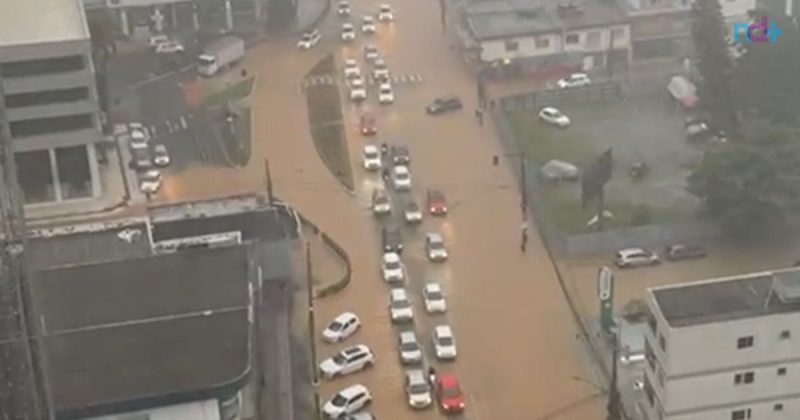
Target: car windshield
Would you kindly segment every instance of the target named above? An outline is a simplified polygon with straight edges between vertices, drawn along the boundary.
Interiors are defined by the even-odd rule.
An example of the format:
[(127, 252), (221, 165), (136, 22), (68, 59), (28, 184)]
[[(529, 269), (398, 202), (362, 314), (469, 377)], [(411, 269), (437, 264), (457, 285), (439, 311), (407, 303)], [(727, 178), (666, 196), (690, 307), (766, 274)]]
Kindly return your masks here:
[(402, 309), (410, 307), (409, 301), (405, 300), (394, 300), (391, 306), (396, 309)]
[(460, 388), (457, 386), (452, 386), (450, 387), (444, 387), (442, 390), (442, 396), (448, 398), (460, 397), (462, 394)]
[(337, 364), (338, 365), (342, 365), (346, 362), (346, 358), (341, 354), (338, 354), (332, 358), (333, 362)]
[(407, 211), (410, 212), (419, 212), (419, 206), (414, 202), (410, 202), (407, 206)]
[(346, 398), (340, 394), (336, 394), (336, 395), (331, 401), (331, 402), (334, 406), (341, 407), (345, 406), (347, 402)]
[(400, 267), (400, 263), (396, 261), (385, 262), (385, 266), (387, 270), (392, 270), (399, 269)]
[(410, 352), (419, 350), (419, 346), (417, 342), (413, 341), (409, 341), (407, 342), (403, 342), (400, 347), (402, 351)]
[(376, 197), (375, 202), (377, 204), (387, 204), (388, 202), (388, 198), (385, 196), (384, 196), (381, 195)]
[(444, 245), (443, 242), (441, 242), (437, 240), (438, 241), (433, 241), (429, 242), (429, 248), (433, 250), (439, 250), (444, 249)]
[(307, 33), (302, 36), (302, 40), (306, 41), (310, 40), (312, 36), (311, 35), (310, 33)]
[(398, 180), (403, 180), (408, 179), (409, 176), (408, 173), (402, 172), (396, 172), (396, 175), (395, 175)]
[(438, 340), (439, 345), (444, 346), (452, 346), (454, 342), (453, 341), (452, 337), (445, 336), (443, 337), (439, 337)]
[(392, 91), (390, 87), (381, 87), (380, 90), (380, 92), (384, 94), (388, 94)]
[(334, 321), (329, 324), (328, 329), (332, 331), (337, 332), (341, 330), (343, 326), (343, 324), (337, 321)]
[(379, 154), (376, 150), (365, 150), (364, 154), (365, 156), (366, 157), (371, 159), (376, 158), (380, 155)]
[(428, 291), (427, 294), (428, 299), (433, 300), (441, 300), (443, 297), (443, 293), (442, 295), (441, 291)]
[(413, 384), (409, 387), (409, 392), (412, 394), (424, 394), (429, 392), (429, 387), (426, 383), (422, 382), (421, 383), (417, 383)]

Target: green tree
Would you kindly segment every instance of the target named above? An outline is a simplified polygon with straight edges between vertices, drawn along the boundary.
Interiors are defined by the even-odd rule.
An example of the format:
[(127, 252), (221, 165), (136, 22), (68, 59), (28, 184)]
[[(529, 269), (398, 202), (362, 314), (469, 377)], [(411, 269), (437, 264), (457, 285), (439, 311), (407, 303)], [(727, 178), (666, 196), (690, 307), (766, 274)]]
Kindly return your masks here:
[(745, 114), (783, 124), (800, 126), (800, 81), (800, 32), (794, 22), (781, 15), (768, 16), (770, 22), (775, 22), (782, 32), (776, 43), (756, 43), (744, 44), (744, 53), (736, 61), (733, 80), (735, 88), (736, 102)]
[(688, 178), (688, 189), (690, 193), (701, 199), (706, 209), (719, 225), (730, 233), (747, 236), (770, 231), (788, 221), (800, 210), (800, 135), (797, 131), (763, 122), (747, 125), (742, 131), (740, 142), (719, 146), (706, 152), (701, 164)]
[(712, 122), (716, 127), (730, 131), (734, 131), (737, 125), (736, 110), (733, 100), (731, 85), (731, 81), (733, 70), (733, 61), (729, 51), (725, 35), (726, 31), (719, 0), (697, 0), (694, 4), (692, 10), (692, 35), (696, 53), (695, 63), (700, 75), (698, 90), (698, 95), (704, 107), (708, 109), (712, 117)]

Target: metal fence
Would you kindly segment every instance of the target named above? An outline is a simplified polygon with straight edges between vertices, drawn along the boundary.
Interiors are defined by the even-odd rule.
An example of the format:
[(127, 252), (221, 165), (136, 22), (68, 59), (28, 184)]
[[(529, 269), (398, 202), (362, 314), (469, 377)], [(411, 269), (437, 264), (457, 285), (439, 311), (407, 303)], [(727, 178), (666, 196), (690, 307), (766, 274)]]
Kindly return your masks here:
[(622, 88), (620, 83), (616, 81), (606, 81), (578, 88), (542, 90), (528, 93), (511, 95), (499, 99), (500, 109), (504, 111), (509, 112), (520, 110), (537, 109), (545, 106), (574, 103), (617, 101), (622, 99)]

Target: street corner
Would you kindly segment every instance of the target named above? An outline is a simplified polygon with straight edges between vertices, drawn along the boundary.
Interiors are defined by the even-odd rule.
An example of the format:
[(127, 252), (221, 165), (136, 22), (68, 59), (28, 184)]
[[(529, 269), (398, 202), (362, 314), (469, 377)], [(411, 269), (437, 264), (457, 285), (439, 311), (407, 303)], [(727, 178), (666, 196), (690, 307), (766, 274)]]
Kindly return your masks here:
[(196, 109), (200, 107), (204, 104), (206, 96), (207, 96), (208, 88), (207, 84), (203, 81), (199, 79), (194, 79), (183, 83), (181, 86), (185, 101), (189, 108)]

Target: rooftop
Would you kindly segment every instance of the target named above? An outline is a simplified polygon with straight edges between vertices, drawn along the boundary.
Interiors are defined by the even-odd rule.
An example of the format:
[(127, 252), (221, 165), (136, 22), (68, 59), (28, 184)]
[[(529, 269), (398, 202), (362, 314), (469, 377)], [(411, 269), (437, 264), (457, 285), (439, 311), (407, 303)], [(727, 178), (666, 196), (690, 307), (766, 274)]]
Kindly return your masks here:
[(123, 403), (142, 407), (164, 403), (165, 397), (174, 403), (182, 398), (222, 387), (243, 378), (248, 372), (249, 331), (248, 314), (248, 263), (246, 247), (228, 247), (218, 249), (187, 252), (41, 270), (33, 274), (32, 291), (35, 307), (39, 312), (45, 338), (45, 352), (55, 406), (67, 417), (98, 415), (120, 410), (115, 404)]
[(800, 301), (796, 292), (800, 285), (800, 268), (750, 274), (742, 276), (653, 288), (649, 290), (662, 314), (671, 327), (685, 327), (790, 312), (800, 311)]
[(33, 267), (40, 268), (55, 267), (76, 264), (144, 257), (151, 254), (151, 249), (147, 236), (147, 225), (143, 222), (133, 222), (110, 228), (102, 227), (95, 229), (88, 227), (83, 231), (71, 232), (59, 232), (55, 234), (39, 231), (29, 242), (27, 255)]
[(47, 43), (89, 39), (89, 33), (88, 26), (80, 0), (1, 0), (0, 5), (0, 47), (42, 43)]
[(473, 36), (480, 40), (549, 33), (564, 30), (573, 30), (590, 27), (605, 26), (622, 23), (627, 18), (624, 11), (615, 1), (591, 0), (564, 2), (564, 0), (490, 0), (475, 3), (467, 7), (465, 14), (467, 25)]

